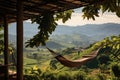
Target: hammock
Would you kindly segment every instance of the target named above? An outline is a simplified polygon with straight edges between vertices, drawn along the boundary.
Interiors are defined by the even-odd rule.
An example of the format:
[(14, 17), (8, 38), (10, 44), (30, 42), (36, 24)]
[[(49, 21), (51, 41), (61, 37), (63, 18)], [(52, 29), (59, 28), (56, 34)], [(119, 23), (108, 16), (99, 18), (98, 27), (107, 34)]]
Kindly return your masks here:
[(75, 60), (69, 60), (64, 57), (58, 53), (55, 52), (47, 47), (46, 47), (57, 60), (63, 65), (69, 67), (79, 67), (89, 61), (96, 57), (100, 49), (100, 48), (94, 51), (93, 51), (88, 55), (86, 55), (79, 59)]

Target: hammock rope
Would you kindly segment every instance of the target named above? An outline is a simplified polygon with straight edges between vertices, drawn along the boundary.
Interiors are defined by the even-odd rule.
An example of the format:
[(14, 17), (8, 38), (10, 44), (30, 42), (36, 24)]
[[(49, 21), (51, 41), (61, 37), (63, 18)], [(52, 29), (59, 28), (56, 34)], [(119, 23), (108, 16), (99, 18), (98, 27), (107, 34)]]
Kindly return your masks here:
[(97, 50), (93, 51), (88, 55), (84, 55), (82, 58), (75, 60), (69, 60), (64, 57), (58, 53), (55, 52), (47, 47), (46, 47), (57, 60), (63, 65), (69, 67), (79, 67), (89, 61), (95, 58), (97, 55), (100, 49), (99, 47)]

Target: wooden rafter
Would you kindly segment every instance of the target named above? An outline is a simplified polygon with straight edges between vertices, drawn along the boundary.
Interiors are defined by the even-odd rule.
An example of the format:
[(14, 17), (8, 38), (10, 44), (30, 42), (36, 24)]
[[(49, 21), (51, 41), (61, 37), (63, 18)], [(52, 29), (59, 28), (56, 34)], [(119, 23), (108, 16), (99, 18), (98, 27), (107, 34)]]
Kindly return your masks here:
[[(59, 0), (55, 2), (50, 1), (46, 0), (23, 0), (23, 9), (24, 7), (23, 12), (23, 17), (24, 15), (23, 19), (26, 20), (24, 19), (29, 19), (34, 16), (36, 16), (42, 14), (42, 13), (48, 11), (46, 12), (50, 11), (55, 12), (59, 12), (67, 10), (76, 8), (81, 7), (88, 4), (88, 3), (81, 2), (80, 0)], [(16, 17), (12, 17), (15, 16), (16, 16), (17, 8), (16, 10), (17, 0), (0, 0), (0, 15), (6, 13), (7, 13), (7, 16), (8, 14), (10, 18), (8, 18), (8, 22), (10, 23), (12, 22), (16, 22)], [(0, 23), (2, 23), (2, 21), (0, 18)]]

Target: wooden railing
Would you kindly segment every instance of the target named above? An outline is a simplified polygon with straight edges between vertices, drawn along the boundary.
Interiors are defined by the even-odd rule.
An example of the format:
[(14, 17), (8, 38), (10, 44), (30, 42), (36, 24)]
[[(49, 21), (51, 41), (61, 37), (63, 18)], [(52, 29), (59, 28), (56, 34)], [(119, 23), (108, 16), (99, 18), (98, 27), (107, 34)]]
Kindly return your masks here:
[[(5, 71), (7, 70), (7, 66), (15, 66), (13, 65), (0, 65), (0, 80), (5, 80)], [(12, 73), (9, 73), (9, 80), (16, 80), (16, 73), (14, 72), (15, 73), (10, 74)]]

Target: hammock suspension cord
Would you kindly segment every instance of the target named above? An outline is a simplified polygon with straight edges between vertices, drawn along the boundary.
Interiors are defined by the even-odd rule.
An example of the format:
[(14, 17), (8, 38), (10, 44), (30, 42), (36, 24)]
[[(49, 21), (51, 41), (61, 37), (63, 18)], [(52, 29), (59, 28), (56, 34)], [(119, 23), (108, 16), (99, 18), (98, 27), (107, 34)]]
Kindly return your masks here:
[(69, 67), (79, 67), (89, 61), (95, 58), (97, 55), (100, 49), (99, 47), (97, 50), (93, 51), (88, 55), (84, 55), (82, 58), (75, 60), (69, 60), (64, 57), (58, 53), (55, 52), (47, 47), (46, 47), (57, 60), (63, 65)]

